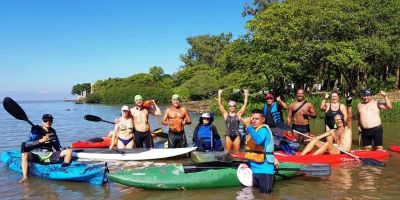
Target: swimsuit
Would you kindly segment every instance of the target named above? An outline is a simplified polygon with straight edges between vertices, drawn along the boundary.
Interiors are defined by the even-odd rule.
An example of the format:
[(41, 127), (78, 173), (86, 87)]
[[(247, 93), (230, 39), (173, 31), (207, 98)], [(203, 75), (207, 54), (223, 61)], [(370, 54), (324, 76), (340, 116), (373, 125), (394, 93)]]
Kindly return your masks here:
[(336, 124), (335, 123), (334, 116), (338, 114), (339, 115), (343, 117), (344, 116), (341, 110), (340, 109), (340, 105), (338, 110), (334, 111), (331, 108), (331, 103), (328, 110), (325, 114), (325, 123), (330, 129), (334, 129)]
[(239, 117), (235, 115), (236, 116), (230, 116), (228, 115), (226, 119), (227, 134), (225, 135), (227, 136), (231, 139), (232, 143), (237, 137), (239, 132)]
[(154, 146), (153, 140), (151, 135), (150, 132), (150, 131), (143, 132), (139, 131), (136, 130), (134, 135), (135, 141), (135, 146), (138, 148), (144, 148), (144, 145), (142, 144), (145, 144), (146, 148), (153, 148)]
[(383, 129), (381, 125), (368, 129), (361, 129), (361, 139), (364, 147), (365, 146), (371, 146), (372, 144), (375, 146), (383, 146)]
[(292, 124), (292, 129), (293, 129), (302, 133), (309, 133), (310, 131), (310, 129), (309, 124), (304, 125)]
[[(134, 127), (132, 122), (128, 121), (124, 122), (126, 123), (120, 122), (119, 125), (119, 134), (117, 135), (122, 135), (122, 133), (124, 133), (128, 128), (131, 131), (133, 131)], [(118, 140), (122, 142), (125, 146), (131, 142), (131, 140), (132, 142), (134, 138), (133, 136), (128, 139), (125, 139), (118, 137)]]
[(187, 147), (187, 142), (184, 130), (183, 130), (179, 132), (171, 130), (169, 130), (168, 133), (168, 148), (180, 148)]
[(119, 137), (118, 136), (118, 140), (122, 142), (125, 146), (131, 142), (132, 140), (133, 142), (134, 137), (132, 137), (128, 139), (123, 139)]

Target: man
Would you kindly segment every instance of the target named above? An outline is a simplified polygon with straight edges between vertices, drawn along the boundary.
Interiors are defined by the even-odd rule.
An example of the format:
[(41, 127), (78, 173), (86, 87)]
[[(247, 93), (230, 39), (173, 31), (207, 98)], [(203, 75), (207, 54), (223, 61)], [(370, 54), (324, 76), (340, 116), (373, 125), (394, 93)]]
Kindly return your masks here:
[(265, 120), (264, 116), (262, 111), (258, 109), (254, 109), (251, 114), (251, 119), (241, 119), (243, 123), (247, 128), (247, 131), (249, 134), (246, 139), (245, 147), (246, 151), (245, 156), (249, 161), (249, 165), (253, 173), (253, 186), (258, 187), (262, 193), (270, 193), (272, 190), (274, 175), (275, 171), (273, 166), (278, 164), (278, 161), (274, 157), (273, 153), (274, 149), (273, 137), (271, 132), (267, 125), (264, 124)]
[[(58, 163), (63, 162), (62, 165), (64, 167), (69, 165), (71, 161), (72, 155), (72, 150), (70, 149), (62, 150), (55, 130), (51, 127), (53, 122), (53, 116), (50, 114), (44, 114), (42, 117), (43, 122), (43, 126), (41, 127), (37, 125), (32, 127), (30, 136), (27, 141), (22, 143), (21, 148), (22, 155), (21, 158), (21, 165), (23, 176), (19, 182), (23, 182), (27, 180), (28, 176), (28, 162), (45, 163)], [(54, 153), (53, 149), (57, 150)]]
[(364, 148), (369, 151), (373, 149), (376, 149), (383, 150), (383, 130), (381, 125), (380, 110), (387, 110), (392, 109), (392, 104), (390, 100), (384, 91), (380, 91), (380, 93), (384, 98), (386, 102), (379, 102), (373, 99), (372, 98), (372, 92), (369, 88), (362, 92), (362, 101), (357, 105), (357, 109), (359, 114), (358, 117), (359, 129), (361, 132), (361, 138)]
[[(334, 120), (336, 127), (335, 129), (331, 129), (320, 135), (311, 139), (308, 145), (304, 149), (301, 155), (305, 155), (312, 150), (315, 145), (319, 149), (312, 154), (317, 155), (325, 153), (327, 150), (329, 154), (341, 154), (340, 150), (349, 151), (351, 150), (352, 138), (352, 106), (351, 108), (352, 97), (347, 95), (346, 103), (346, 107), (347, 119), (345, 123), (344, 116), (340, 114), (336, 114), (334, 117)], [(327, 142), (323, 142), (319, 141), (323, 138), (327, 138)]]
[(265, 116), (266, 123), (269, 127), (273, 133), (273, 134), (278, 136), (283, 137), (282, 129), (278, 127), (278, 123), (283, 123), (283, 115), (282, 110), (287, 110), (288, 108), (287, 104), (283, 101), (282, 101), (280, 96), (276, 96), (276, 101), (274, 101), (274, 96), (271, 92), (265, 95), (266, 103), (264, 106), (263, 111), (264, 118)]
[(151, 114), (155, 116), (161, 116), (162, 114), (159, 108), (155, 102), (156, 101), (152, 100), (153, 104), (153, 107), (148, 108), (144, 108), (143, 105), (143, 99), (141, 95), (136, 95), (134, 98), (135, 103), (135, 107), (131, 108), (130, 111), (133, 118), (133, 120), (135, 131), (134, 137), (135, 145), (138, 148), (153, 148), (154, 146), (153, 140), (150, 132), (150, 128), (149, 119), (148, 121), (149, 114)]
[(191, 119), (188, 110), (180, 105), (180, 96), (176, 94), (174, 94), (171, 101), (173, 105), (166, 109), (166, 111), (163, 117), (162, 124), (164, 125), (168, 125), (169, 127), (168, 138), (168, 148), (178, 148), (187, 147), (187, 141), (184, 129), (184, 125), (188, 125), (191, 124)]
[[(293, 102), (290, 106), (288, 112), (287, 121), (288, 119), (288, 124), (292, 124), (292, 129), (293, 129), (302, 133), (309, 135), (310, 131), (309, 122), (309, 117), (314, 118), (316, 118), (317, 114), (315, 109), (312, 103), (305, 101), (305, 98), (304, 89), (300, 89), (302, 88), (296, 90), (296, 102)], [(297, 133), (293, 133), (296, 138), (299, 139), (299, 135)]]

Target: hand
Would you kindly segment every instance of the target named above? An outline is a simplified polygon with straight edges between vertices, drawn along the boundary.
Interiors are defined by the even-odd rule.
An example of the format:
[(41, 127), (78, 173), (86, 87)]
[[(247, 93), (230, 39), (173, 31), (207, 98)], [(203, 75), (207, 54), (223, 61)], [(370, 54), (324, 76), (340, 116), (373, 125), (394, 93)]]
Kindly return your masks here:
[(240, 165), (244, 168), (249, 168), (249, 166), (245, 163), (244, 163)]
[(387, 94), (385, 94), (387, 93), (381, 90), (380, 93), (383, 97), (386, 97)]
[(219, 89), (218, 91), (218, 95), (221, 95), (223, 91), (223, 89)]
[(46, 134), (46, 135), (42, 137), (39, 141), (41, 143), (45, 143), (51, 140), (50, 134)]
[(282, 101), (280, 96), (279, 96), (275, 98), (277, 99), (276, 100), (279, 102), (281, 102)]
[(275, 156), (274, 161), (274, 165), (277, 169), (279, 165), (279, 162)]
[(156, 104), (155, 100), (151, 100), (152, 103), (155, 104)]
[(251, 120), (248, 116), (247, 118), (240, 118), (240, 119), (245, 126), (247, 126), (251, 124)]
[(247, 96), (249, 95), (249, 91), (246, 89), (244, 89), (244, 95)]
[(118, 124), (120, 122), (119, 119), (120, 118), (115, 118), (114, 121), (115, 124)]
[(349, 106), (351, 106), (352, 101), (352, 97), (349, 92), (345, 94), (346, 101), (346, 105)]
[(329, 94), (327, 93), (326, 92), (324, 98), (327, 99), (329, 98)]

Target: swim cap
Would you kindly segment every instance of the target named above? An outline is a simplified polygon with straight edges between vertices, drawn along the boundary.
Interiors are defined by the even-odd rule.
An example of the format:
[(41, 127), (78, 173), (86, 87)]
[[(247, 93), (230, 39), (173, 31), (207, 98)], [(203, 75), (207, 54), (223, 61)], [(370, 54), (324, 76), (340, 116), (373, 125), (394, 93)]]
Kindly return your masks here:
[(121, 111), (129, 111), (129, 107), (126, 105), (125, 105), (121, 107)]
[(134, 97), (134, 101), (140, 100), (144, 100), (143, 99), (141, 95), (137, 95)]
[(200, 116), (203, 118), (211, 118), (210, 114), (208, 113), (204, 113)]
[(369, 89), (365, 89), (362, 94), (363, 98), (365, 96), (372, 96), (372, 91)]
[(228, 106), (236, 106), (236, 102), (232, 100), (231, 99), (228, 103)]
[(174, 94), (174, 96), (173, 94), (171, 99), (174, 100), (180, 100), (180, 96), (178, 94)]

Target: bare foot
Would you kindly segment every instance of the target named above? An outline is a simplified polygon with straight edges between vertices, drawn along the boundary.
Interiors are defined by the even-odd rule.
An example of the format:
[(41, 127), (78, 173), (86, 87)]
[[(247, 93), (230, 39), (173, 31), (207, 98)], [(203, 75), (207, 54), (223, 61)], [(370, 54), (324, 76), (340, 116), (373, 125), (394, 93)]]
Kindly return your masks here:
[(19, 179), (19, 183), (22, 183), (28, 180), (28, 178), (27, 177), (23, 177), (20, 181)]

